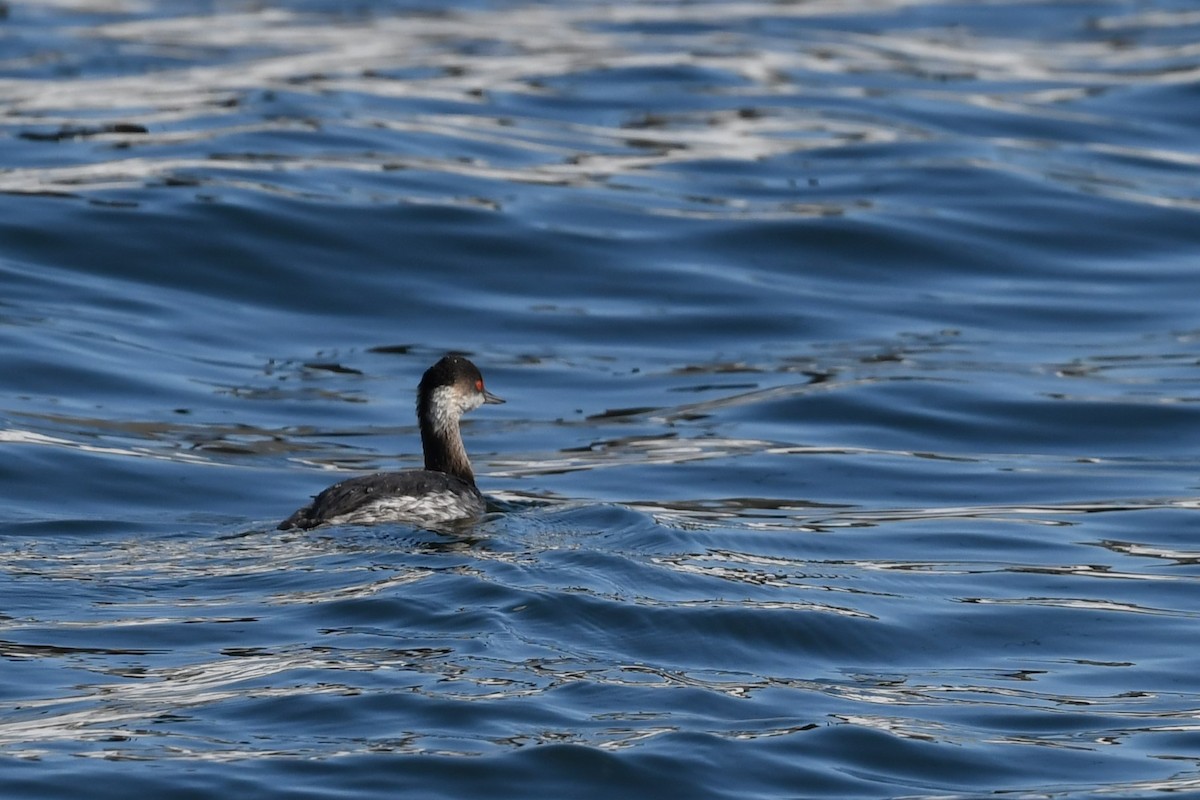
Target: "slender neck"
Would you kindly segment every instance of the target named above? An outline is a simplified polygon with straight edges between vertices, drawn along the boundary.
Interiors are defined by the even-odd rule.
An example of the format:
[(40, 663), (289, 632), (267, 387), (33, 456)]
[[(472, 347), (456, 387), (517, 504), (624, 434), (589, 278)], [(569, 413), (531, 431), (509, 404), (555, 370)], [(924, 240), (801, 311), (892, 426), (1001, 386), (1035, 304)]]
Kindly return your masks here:
[(418, 406), (418, 416), (426, 470), (445, 473), (459, 478), (471, 485), (475, 485), (474, 475), (461, 437), (458, 414), (445, 397), (439, 397), (438, 393), (448, 389), (438, 389), (429, 397), (422, 397)]

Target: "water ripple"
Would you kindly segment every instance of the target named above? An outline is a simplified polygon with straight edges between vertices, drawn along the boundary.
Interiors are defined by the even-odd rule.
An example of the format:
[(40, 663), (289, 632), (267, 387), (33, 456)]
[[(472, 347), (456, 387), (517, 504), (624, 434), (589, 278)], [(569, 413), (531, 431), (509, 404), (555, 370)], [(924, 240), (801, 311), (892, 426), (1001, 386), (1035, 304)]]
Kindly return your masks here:
[[(1185, 0), (953, 3), (928, 0), (617, 4), (217, 3), (40, 0), (0, 5), (0, 475), (8, 514), (0, 522), (0, 780), (5, 798), (168, 796), (389, 796), (979, 797), (981, 793), (1080, 798), (1196, 789), (1196, 670), (1188, 648), (1196, 618), (1200, 334), (1195, 317), (1198, 14)], [(306, 497), (346, 474), (421, 464), (411, 395), (424, 367), (449, 349), (470, 353), (508, 404), (466, 418), (465, 435), (491, 512), (475, 524), (436, 532), (391, 526), (277, 532), (274, 525)]]
[[(1164, 196), (1155, 165), (1195, 166), (1193, 153), (1139, 146), (1136, 124), (1106, 112), (1094, 99), (1128, 86), (1172, 88), (1195, 80), (1194, 45), (1173, 42), (1129, 47), (1111, 33), (1163, 29), (1159, 16), (1099, 16), (1086, 31), (1060, 31), (1054, 46), (973, 30), (969, 23), (954, 33), (902, 28), (868, 33), (853, 31), (855, 12), (822, 2), (795, 6), (750, 2), (636, 10), (619, 6), (527, 6), (409, 16), (327, 16), (275, 8), (216, 15), (148, 18), (60, 30), (100, 58), (114, 51), (130, 61), (126, 73), (69, 81), (39, 77), (37, 57), (10, 60), (0, 91), (9, 108), (5, 128), (30, 138), (65, 131), (100, 158), (47, 160), (44, 145), (24, 145), (0, 176), (0, 192), (102, 196), (144, 186), (172, 186), (200, 196), (236, 189), (328, 201), (505, 204), (503, 187), (520, 184), (596, 187), (614, 203), (637, 204), (653, 214), (709, 219), (770, 219), (850, 211), (854, 204), (804, 196), (750, 164), (870, 148), (892, 149), (898, 166), (940, 168), (961, 165), (1006, 170), (1033, 181), (1049, 179), (1073, 191), (1098, 192), (1125, 202), (1194, 210), (1200, 200), (1184, 180)], [(1032, 139), (996, 132), (984, 146), (962, 151), (955, 132), (933, 124), (933, 109), (944, 119), (955, 106), (995, 114), (998, 128), (1052, 119), (1064, 130), (1105, 131), (1089, 151), (1121, 156), (1121, 167), (1105, 177), (1075, 155), (1074, 134)], [(585, 100), (604, 108), (618, 85), (625, 100), (631, 83), (652, 89), (669, 81), (690, 90), (672, 100), (593, 113), (594, 123), (564, 117), (550, 101)], [(677, 169), (713, 161), (747, 163), (743, 191), (725, 192), (723, 181), (700, 193), (672, 175)], [(890, 75), (894, 114), (871, 119), (847, 105)], [(471, 187), (465, 195), (425, 194), (404, 172), (452, 173)], [(905, 156), (905, 144), (942, 139), (957, 156)], [(656, 27), (667, 19), (694, 26), (686, 33), (667, 33)], [(247, 144), (291, 140), (288, 154)], [(121, 122), (86, 127), (98, 114)], [(411, 153), (392, 150), (396, 141), (409, 141)], [(1196, 27), (1185, 12), (1176, 24)], [(302, 189), (287, 174), (304, 175)]]

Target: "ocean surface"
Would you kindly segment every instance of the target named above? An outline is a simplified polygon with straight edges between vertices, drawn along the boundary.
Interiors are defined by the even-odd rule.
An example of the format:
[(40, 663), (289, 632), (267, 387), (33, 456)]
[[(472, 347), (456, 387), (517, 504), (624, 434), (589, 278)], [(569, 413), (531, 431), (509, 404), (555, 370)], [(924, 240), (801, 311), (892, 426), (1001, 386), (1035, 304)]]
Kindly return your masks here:
[[(1200, 6), (1192, 0), (679, 0), (674, 2), (7, 0), (0, 8), (0, 791), (5, 800), (389, 798), (1124, 798), (1200, 794)], [(395, 525), (278, 532), (275, 525), (327, 484), (361, 472), (421, 465), (413, 392), (423, 370), (448, 351), (468, 353), (506, 404), (473, 411), (463, 432), (492, 511), (478, 523), (433, 531)]]

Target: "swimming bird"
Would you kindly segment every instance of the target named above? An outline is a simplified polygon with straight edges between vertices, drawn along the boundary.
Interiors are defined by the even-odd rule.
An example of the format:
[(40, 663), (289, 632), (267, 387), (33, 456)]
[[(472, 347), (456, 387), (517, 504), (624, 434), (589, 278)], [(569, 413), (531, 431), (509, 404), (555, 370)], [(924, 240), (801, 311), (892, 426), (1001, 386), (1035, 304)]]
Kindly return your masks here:
[(348, 479), (332, 485), (314, 497), (313, 502), (299, 509), (280, 524), (277, 529), (308, 529), (325, 524), (366, 524), (397, 522), (430, 525), (480, 516), (487, 506), (476, 485), (471, 465), (462, 440), (459, 421), (463, 414), (485, 404), (498, 404), (506, 402), (488, 391), (478, 368), (469, 359), (448, 354), (425, 372), (417, 389), (417, 412), (424, 455), (425, 469), (375, 473)]

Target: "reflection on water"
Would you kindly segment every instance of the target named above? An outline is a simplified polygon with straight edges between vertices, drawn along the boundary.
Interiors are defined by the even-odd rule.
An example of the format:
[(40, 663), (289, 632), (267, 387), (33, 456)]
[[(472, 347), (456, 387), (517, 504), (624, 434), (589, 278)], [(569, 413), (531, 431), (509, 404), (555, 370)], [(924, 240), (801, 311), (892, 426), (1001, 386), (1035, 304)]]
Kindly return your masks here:
[[(33, 30), (77, 44), (49, 76), (39, 48), (6, 59), (0, 93), (8, 111), (3, 124), (19, 142), (0, 176), (0, 192), (117, 197), (122, 189), (165, 186), (205, 198), (236, 187), (321, 201), (504, 204), (505, 187), (514, 183), (604, 189), (616, 201), (657, 214), (694, 218), (777, 219), (842, 212), (863, 202), (822, 198), (797, 179), (764, 173), (742, 179), (745, 189), (730, 194), (724, 183), (696, 184), (676, 168), (711, 161), (770, 162), (786, 157), (883, 149), (909, 168), (944, 170), (967, 167), (1001, 170), (1131, 202), (1196, 209), (1195, 180), (1182, 180), (1164, 194), (1161, 172), (1198, 165), (1194, 153), (1143, 145), (1136, 121), (1105, 112), (1104, 94), (1129, 86), (1177, 86), (1195, 80), (1196, 68), (1182, 69), (1195, 45), (1159, 33), (1196, 22), (1189, 11), (1073, 17), (1053, 46), (987, 28), (987, 11), (970, 13), (957, 29), (901, 25), (886, 30), (858, 31), (858, 10), (839, 3), (782, 4), (750, 2), (655, 6), (585, 5), (460, 9), (434, 14), (316, 14), (271, 7), (217, 15), (152, 17), (120, 7), (74, 5), (72, 13), (100, 15)], [(428, 173), (458, 175), (480, 191), (474, 198), (423, 190)], [(994, 133), (967, 146), (946, 121), (990, 115)], [(1058, 142), (1016, 135), (1016, 130), (1048, 119), (1059, 125)], [(902, 19), (912, 3), (871, 3), (870, 13)], [(811, 165), (809, 183), (848, 180)], [(864, 93), (889, 98), (865, 114)], [(19, 10), (8, 25), (37, 25)], [(1070, 130), (1087, 131), (1088, 143), (1075, 144)], [(340, 179), (364, 171), (380, 178)], [(287, 140), (286, 153), (268, 144)], [(76, 71), (87, 80), (61, 80)]]
[[(570, 522), (556, 538), (520, 545), (509, 533), (467, 550), (430, 548), (411, 540), (402, 552), (386, 534), (287, 537), (275, 532), (214, 540), (178, 539), (61, 547), (42, 556), (39, 543), (9, 559), (8, 575), (106, 599), (55, 621), (6, 621), (3, 654), (15, 662), (46, 661), (49, 669), (91, 674), (60, 697), (17, 700), (0, 727), (0, 740), (14, 755), (33, 756), (57, 742), (96, 742), (95, 756), (138, 755), (148, 745), (160, 757), (218, 760), (278, 755), (285, 738), (291, 753), (325, 756), (391, 746), (377, 738), (304, 739), (285, 729), (254, 742), (237, 741), (233, 730), (197, 740), (177, 723), (208, 707), (219, 720), (248, 701), (260, 705), (292, 697), (320, 705), (319, 696), (369, 698), (411, 719), (404, 697), (491, 704), (517, 697), (544, 696), (574, 686), (611, 687), (639, 695), (653, 689), (698, 689), (750, 701), (798, 691), (813, 712), (782, 732), (769, 717), (759, 729), (742, 716), (703, 723), (721, 737), (756, 738), (798, 733), (824, 723), (877, 727), (938, 742), (973, 741), (975, 734), (952, 714), (957, 705), (1004, 722), (1000, 740), (1093, 748), (1096, 737), (1123, 739), (1164, 731), (1155, 691), (1107, 693), (1102, 680), (1092, 691), (1062, 691), (1080, 671), (1131, 669), (1135, 663), (1063, 658), (1067, 650), (1052, 650), (1032, 662), (1038, 669), (971, 666), (909, 669), (886, 676), (866, 667), (850, 675), (817, 667), (812, 678), (799, 678), (780, 661), (773, 668), (724, 671), (686, 665), (689, 655), (619, 665), (605, 657), (605, 636), (577, 636), (568, 654), (537, 621), (518, 622), (527, 613), (543, 618), (550, 600), (579, 623), (594, 615), (591, 605), (622, 606), (630, 589), (638, 615), (675, 617), (679, 626), (723, 624), (721, 614), (733, 614), (751, 627), (727, 639), (733, 646), (772, 619), (779, 635), (805, 630), (806, 611), (874, 623), (886, 640), (896, 619), (895, 604), (951, 593), (962, 576), (1033, 569), (971, 560), (920, 564), (781, 555), (771, 540), (745, 540), (744, 548), (626, 554), (660, 576), (633, 587), (594, 592), (577, 585), (588, 568), (561, 569)], [(1197, 611), (1074, 596), (958, 597), (961, 608), (992, 607), (1006, 615), (1036, 607), (1108, 617), (1129, 614), (1190, 620)], [(690, 712), (667, 699), (660, 712), (624, 717), (620, 734), (609, 725), (562, 727), (560, 737), (601, 747), (631, 746), (642, 737), (689, 726)], [(311, 645), (256, 636), (252, 647), (235, 644), (276, 614), (271, 608), (293, 608), (319, 626), (336, 608), (344, 623), (321, 632)], [(189, 646), (100, 648), (72, 645), (95, 630), (150, 643), (179, 625), (193, 643)], [(462, 754), (551, 737), (551, 728), (497, 738), (457, 731)], [(1059, 571), (1082, 590), (1081, 578), (1137, 578), (1131, 570), (1112, 571), (1091, 556), (1091, 565)], [(1025, 734), (1017, 714), (1070, 714), (1064, 729)], [(477, 621), (447, 623), (457, 596), (494, 596), (471, 614)], [(402, 750), (423, 752), (434, 732), (413, 733)], [(880, 568), (913, 577), (889, 585), (869, 577)], [(880, 707), (926, 707), (917, 717), (868, 711)], [(697, 582), (694, 597), (673, 587), (672, 574)], [(188, 587), (180, 597), (145, 590), (170, 584)], [(1116, 558), (1148, 556), (1124, 544), (1110, 549)], [(463, 594), (447, 594), (447, 582), (475, 584)], [(159, 726), (162, 744), (137, 744)], [(408, 621), (398, 628), (383, 621), (399, 611)], [(986, 539), (967, 535), (967, 547), (986, 547)], [(504, 554), (513, 545), (523, 548), (516, 561)], [(867, 663), (877, 642), (855, 656)], [(215, 659), (195, 660), (210, 648)], [(819, 646), (809, 656), (827, 660)], [(277, 584), (264, 594), (262, 580)], [(1076, 545), (1060, 544), (1084, 558)]]

